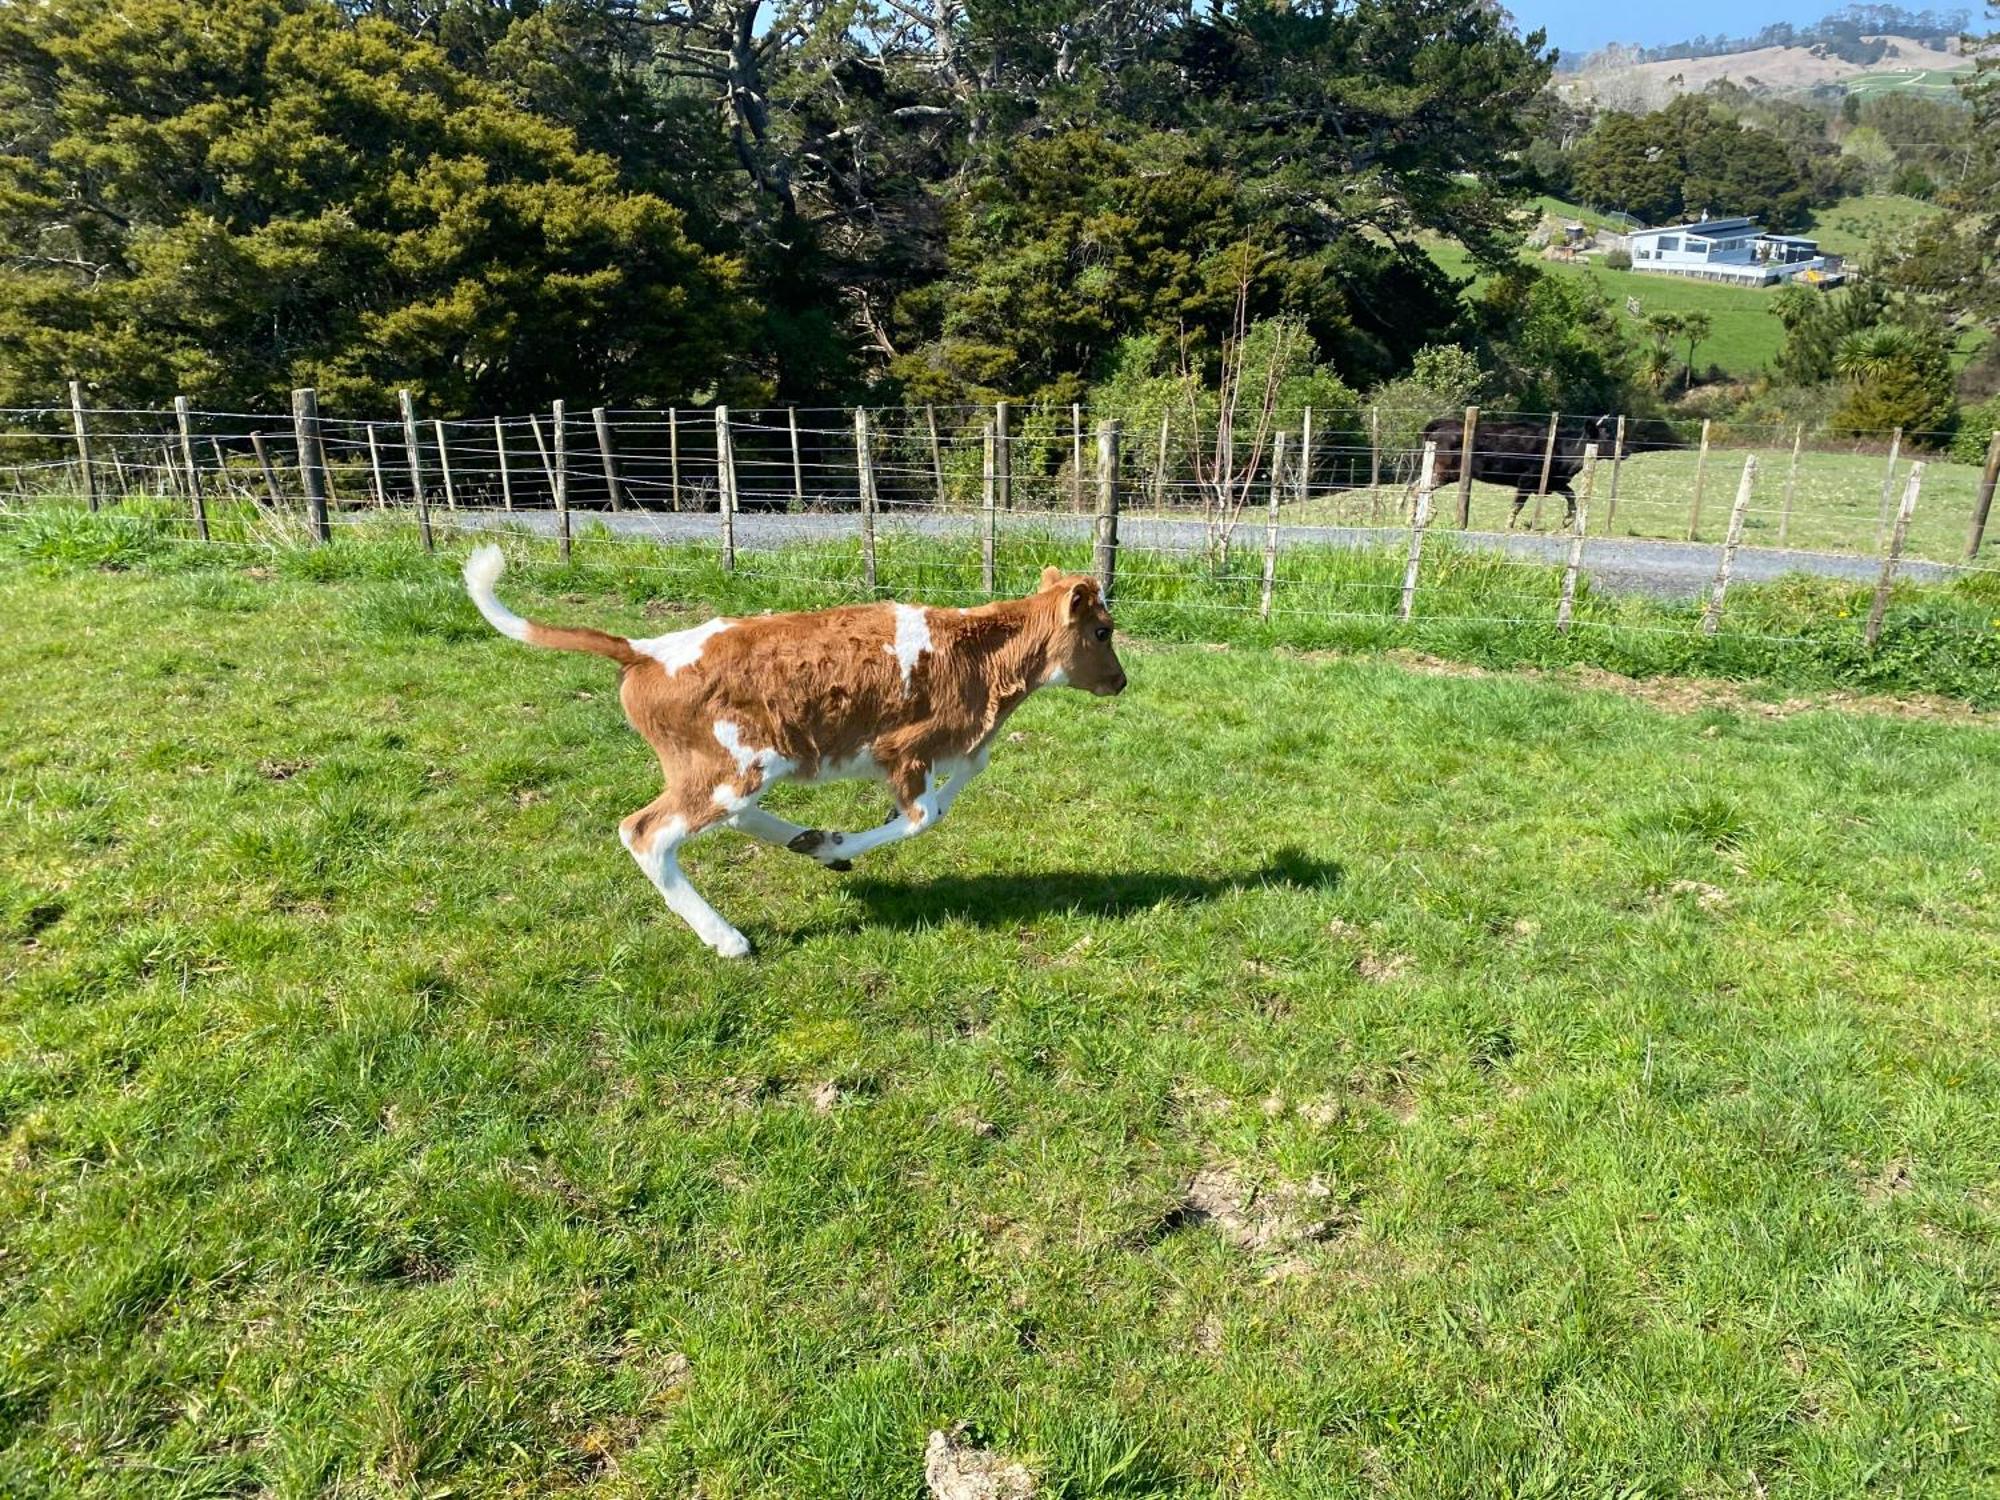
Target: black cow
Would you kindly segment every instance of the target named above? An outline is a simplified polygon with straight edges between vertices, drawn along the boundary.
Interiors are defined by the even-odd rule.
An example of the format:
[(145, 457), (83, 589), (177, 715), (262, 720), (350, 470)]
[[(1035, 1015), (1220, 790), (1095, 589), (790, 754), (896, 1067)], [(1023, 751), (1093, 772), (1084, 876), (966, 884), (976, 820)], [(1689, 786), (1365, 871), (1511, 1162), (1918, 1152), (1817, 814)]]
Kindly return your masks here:
[[(1515, 494), (1508, 525), (1513, 529), (1528, 498), (1539, 489), (1548, 436), (1547, 420), (1516, 420), (1479, 418), (1473, 442), (1472, 476), (1475, 480), (1511, 487)], [(1567, 521), (1574, 522), (1576, 502), (1570, 485), (1581, 469), (1585, 445), (1595, 442), (1605, 457), (1614, 419), (1598, 415), (1572, 424), (1559, 421), (1554, 451), (1549, 463), (1548, 491), (1565, 496)], [(1453, 416), (1436, 419), (1425, 427), (1421, 441), (1436, 444), (1435, 487), (1441, 491), (1459, 483), (1464, 419)]]

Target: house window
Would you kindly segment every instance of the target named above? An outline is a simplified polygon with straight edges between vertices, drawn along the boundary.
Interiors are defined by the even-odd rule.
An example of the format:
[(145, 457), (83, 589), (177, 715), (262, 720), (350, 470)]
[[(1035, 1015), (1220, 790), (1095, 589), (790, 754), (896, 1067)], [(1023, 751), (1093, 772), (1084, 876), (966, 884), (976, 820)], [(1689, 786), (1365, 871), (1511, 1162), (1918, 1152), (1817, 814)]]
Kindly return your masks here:
[(1658, 249), (1663, 254), (1676, 251), (1680, 248), (1680, 236), (1663, 236), (1658, 243)]

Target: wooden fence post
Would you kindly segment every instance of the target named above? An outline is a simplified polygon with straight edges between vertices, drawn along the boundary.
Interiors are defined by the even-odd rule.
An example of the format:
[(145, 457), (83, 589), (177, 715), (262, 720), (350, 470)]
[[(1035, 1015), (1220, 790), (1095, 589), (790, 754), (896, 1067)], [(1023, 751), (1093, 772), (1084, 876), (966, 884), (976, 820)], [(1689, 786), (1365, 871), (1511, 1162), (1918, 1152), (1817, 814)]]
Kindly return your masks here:
[(1595, 471), (1598, 459), (1598, 445), (1589, 442), (1585, 447), (1570, 546), (1560, 593), (1556, 625), (1558, 635), (1567, 635), (1572, 624), (1575, 594), (1587, 531), (1587, 511), (1594, 492)]
[(868, 419), (866, 408), (855, 408), (854, 421), (863, 561), (863, 581), (866, 592), (872, 597), (877, 587), (875, 489)]
[(75, 440), (79, 458), (81, 485), (88, 510), (94, 512), (100, 509), (80, 380), (72, 380), (68, 384)]
[(1551, 411), (1545, 445), (1545, 451), (1536, 496), (1534, 509), (1531, 515), (1530, 531), (1538, 531), (1551, 477), (1560, 419), (1560, 413)]
[(734, 528), (735, 506), (735, 469), (729, 411), (727, 405), (718, 405), (715, 409), (718, 475), (718, 506), (721, 541), (721, 565), (725, 571), (733, 572), (736, 564)]
[(1894, 578), (1918, 498), (1925, 464), (1919, 460), (1911, 466), (1865, 630), (1865, 643), (1872, 649), (1878, 642)]
[[(1479, 413), (1478, 405), (1468, 405), (1465, 409), (1461, 435), (1459, 475), (1457, 493), (1457, 526), (1462, 530), (1469, 528), (1471, 496)], [(1434, 445), (1427, 445), (1427, 450), (1434, 461)]]
[(572, 533), (570, 513), (567, 502), (566, 433), (567, 425), (565, 400), (557, 399), (552, 402), (551, 433), (553, 475), (553, 497), (557, 515), (559, 551), (563, 563), (567, 565), (572, 559)]
[(612, 511), (619, 512), (623, 509), (621, 489), (612, 442), (611, 431), (606, 407), (594, 407), (592, 413), (603, 470)]
[(365, 426), (369, 451), (375, 501), (378, 509), (386, 509), (388, 504), (386, 486), (384, 480), (375, 423), (370, 421)]
[(1171, 410), (1162, 414), (1151, 492), (1151, 504), (1156, 511), (1164, 508), (1165, 479), (1170, 436)]
[(497, 415), (493, 419), (496, 444), (496, 456), (503, 497), (503, 510), (510, 512), (514, 509), (514, 505), (509, 458), (505, 440), (503, 420)]
[(426, 553), (435, 550), (422, 468), (417, 418), (412, 393), (407, 389), (401, 389), (398, 395), (403, 426), (407, 462), (422, 545)]
[(1799, 468), (1803, 437), (1804, 423), (1798, 423), (1795, 428), (1795, 437), (1783, 492), (1781, 515), (1776, 545), (1783, 548), (1787, 543)]
[(1120, 507), (1118, 476), (1121, 424), (1116, 419), (1100, 422), (1097, 432), (1098, 493), (1094, 546), (1096, 571), (1103, 600), (1108, 607), (1113, 599), (1118, 550), (1118, 526)]
[(1280, 430), (1274, 437), (1269, 493), (1267, 527), (1263, 557), (1259, 613), (1260, 620), (1269, 620), (1273, 599), (1280, 520), (1280, 498), (1287, 434)]
[(804, 509), (803, 475), (800, 440), (796, 406), (788, 408), (788, 423), (794, 487), (793, 498), (795, 506), (800, 510)]
[(209, 530), (204, 498), (193, 450), (191, 414), (188, 398), (183, 395), (177, 395), (174, 402), (186, 479), (199, 539), (205, 542), (209, 540)]
[(1082, 425), (1082, 408), (1080, 403), (1071, 403), (1073, 459), (1071, 473), (1071, 501), (1070, 508), (1074, 511), (1081, 511), (1083, 503), (1083, 493), (1081, 473), (1084, 454), (1084, 433)]
[(995, 403), (995, 416), (996, 490), (999, 508), (1004, 511), (1012, 511), (1011, 483), (1011, 453), (1009, 423), (1009, 402), (1003, 400)]
[(1980, 551), (1996, 488), (1996, 482), (2000, 482), (2000, 430), (1995, 430), (1990, 437), (1984, 469), (1977, 493), (1969, 527), (1965, 556), (1967, 561), (1975, 560)]
[(433, 424), (448, 510), (455, 512), (457, 508), (454, 479), (449, 455), (448, 440), (444, 424), (441, 419), (434, 419)]
[(1371, 525), (1380, 520), (1380, 480), (1381, 476), (1380, 415), (1379, 405), (1371, 405), (1370, 410), (1370, 503), (1369, 516)]
[(1605, 534), (1610, 535), (1614, 525), (1623, 459), (1625, 454), (1626, 416), (1621, 415), (1617, 418), (1607, 510), (1604, 528)]
[(173, 455), (173, 445), (171, 440), (163, 440), (160, 449), (160, 463), (157, 470), (160, 480), (160, 498), (165, 499), (169, 493), (180, 493), (184, 483), (184, 477)]
[(682, 492), (680, 458), (678, 439), (678, 409), (672, 406), (668, 410), (668, 432), (669, 440), (671, 509), (677, 513), (682, 509)]
[(1746, 457), (1712, 588), (1711, 597), (1702, 620), (1703, 633), (1712, 636), (1718, 632), (1736, 552), (1740, 544), (1745, 518), (1753, 492), (1758, 460), (1754, 453)]
[(947, 506), (947, 494), (940, 442), (933, 405), (926, 404), (925, 411), (930, 456), (932, 465), (937, 505), (942, 509)]
[(991, 596), (996, 590), (995, 574), (996, 486), (995, 424), (990, 420), (984, 425), (982, 463), (982, 500), (983, 518), (981, 552), (981, 587), (984, 594)]
[(325, 544), (330, 538), (326, 482), (326, 464), (315, 388), (306, 387), (293, 390), (293, 419), (299, 466), (306, 503), (310, 531), (316, 543)]
[[(1426, 442), (1422, 458), (1412, 522), (1409, 548), (1398, 616), (1399, 622), (1408, 623), (1411, 617), (1418, 581), (1423, 536), (1431, 518), (1436, 461), (1436, 443)], [(1476, 408), (1468, 408), (1468, 428), (1476, 419)]]
[(1310, 406), (1303, 407), (1300, 442), (1297, 458), (1297, 470), (1295, 486), (1296, 498), (1302, 505), (1309, 497), (1309, 474), (1314, 453), (1313, 410)]
[(218, 439), (210, 435), (208, 443), (221, 492), (226, 498), (232, 494), (227, 471), (226, 460)]
[(1894, 487), (1895, 469), (1898, 461), (1903, 432), (1903, 427), (1899, 426), (1893, 430), (1887, 465), (1884, 474), (1878, 508), (1878, 522), (1875, 543), (1878, 550), (1882, 547), (1889, 523), (1889, 513)]
[[(250, 434), (250, 441), (264, 481), (271, 505), (274, 511), (282, 509), (282, 497), (275, 474), (267, 452), (264, 432), (255, 431)], [(370, 430), (372, 446), (372, 426)]]
[(555, 485), (555, 472), (541, 426), (538, 415), (530, 412), (527, 417), (537, 450), (538, 455), (552, 499)]
[(110, 449), (108, 454), (113, 473), (113, 489), (116, 496), (122, 501), (129, 493), (129, 482), (125, 469), (115, 446)]
[(1705, 479), (1705, 471), (1710, 445), (1711, 420), (1703, 419), (1687, 536), (1688, 541), (1698, 540)]
[(1310, 497), (1310, 474), (1314, 455), (1313, 434), (1313, 409), (1308, 406), (1303, 409), (1301, 446), (1298, 458), (1296, 490), (1296, 497), (1302, 509)]

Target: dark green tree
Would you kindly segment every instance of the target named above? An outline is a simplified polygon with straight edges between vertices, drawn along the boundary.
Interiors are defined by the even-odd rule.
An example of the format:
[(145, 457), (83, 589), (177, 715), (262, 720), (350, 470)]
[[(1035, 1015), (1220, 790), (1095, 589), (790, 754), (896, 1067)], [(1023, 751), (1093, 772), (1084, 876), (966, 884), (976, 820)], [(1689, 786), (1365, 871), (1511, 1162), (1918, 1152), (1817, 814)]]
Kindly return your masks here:
[(679, 213), (657, 197), (620, 191), (614, 164), (450, 64), (442, 52), (379, 20), (350, 24), (334, 7), (308, 0), (88, 1), (0, 12), (0, 110), (11, 149), (0, 160), (0, 400), (48, 401), (73, 371), (107, 399), (158, 404), (180, 390), (209, 403), (270, 406), (292, 385), (317, 384), (330, 404), (382, 408), (402, 384), (442, 411), (520, 408), (560, 395), (576, 402), (684, 396), (729, 375), (744, 310), (738, 267), (691, 244)]

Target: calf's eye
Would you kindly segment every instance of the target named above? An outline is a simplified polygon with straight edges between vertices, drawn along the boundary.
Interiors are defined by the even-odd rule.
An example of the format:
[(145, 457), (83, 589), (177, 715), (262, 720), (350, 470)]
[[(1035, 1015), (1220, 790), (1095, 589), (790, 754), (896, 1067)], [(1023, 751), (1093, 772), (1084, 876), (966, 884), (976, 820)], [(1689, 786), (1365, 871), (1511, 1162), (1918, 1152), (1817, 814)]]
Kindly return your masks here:
[(1108, 640), (1111, 634), (1110, 627), (1098, 627), (1095, 631), (1095, 638), (1100, 642)]

